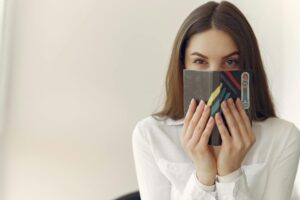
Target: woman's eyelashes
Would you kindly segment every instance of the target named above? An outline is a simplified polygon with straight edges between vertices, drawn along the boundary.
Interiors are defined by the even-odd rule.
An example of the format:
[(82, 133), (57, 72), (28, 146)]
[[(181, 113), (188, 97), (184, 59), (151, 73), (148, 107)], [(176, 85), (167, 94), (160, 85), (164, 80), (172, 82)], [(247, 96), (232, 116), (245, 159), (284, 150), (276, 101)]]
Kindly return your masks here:
[(230, 67), (238, 67), (239, 65), (239, 60), (237, 59), (230, 59), (226, 60), (226, 65)]
[[(224, 64), (226, 66), (224, 67), (234, 68), (239, 67), (239, 59), (234, 59), (230, 58), (232, 59), (227, 59)], [(193, 62), (193, 63), (201, 65), (205, 65), (209, 63), (208, 62), (202, 59), (195, 59)]]
[[(201, 59), (197, 59), (192, 63), (201, 64), (207, 64), (207, 62)], [(198, 63), (198, 61), (199, 61), (199, 62)]]

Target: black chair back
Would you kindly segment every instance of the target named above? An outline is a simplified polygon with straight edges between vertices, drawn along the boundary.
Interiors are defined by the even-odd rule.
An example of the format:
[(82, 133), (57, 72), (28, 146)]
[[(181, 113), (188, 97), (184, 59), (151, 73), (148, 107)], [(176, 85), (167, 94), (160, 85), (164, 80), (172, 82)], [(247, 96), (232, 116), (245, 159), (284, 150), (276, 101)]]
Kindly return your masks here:
[(130, 193), (117, 198), (117, 199), (114, 200), (141, 200), (139, 191), (135, 191), (135, 192)]

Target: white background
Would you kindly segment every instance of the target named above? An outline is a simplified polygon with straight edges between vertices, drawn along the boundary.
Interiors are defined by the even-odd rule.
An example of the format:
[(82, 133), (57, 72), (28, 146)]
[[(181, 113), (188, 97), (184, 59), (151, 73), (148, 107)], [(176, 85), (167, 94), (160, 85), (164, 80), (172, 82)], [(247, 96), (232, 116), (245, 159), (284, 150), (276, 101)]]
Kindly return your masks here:
[[(180, 25), (191, 11), (206, 1), (193, 1), (171, 0), (158, 1), (124, 0), (8, 0), (4, 8), (4, 24), (2, 28), (0, 81), (1, 85), (1, 133), (0, 137), (1, 151), (1, 183), (0, 200), (88, 200), (111, 199), (137, 189), (137, 184), (131, 148), (131, 136), (135, 122), (159, 110), (164, 96), (164, 80), (174, 39)], [(300, 98), (299, 94), (300, 78), (300, 38), (300, 4), (298, 0), (259, 0), (243, 1), (232, 1), (239, 7), (251, 24), (257, 37), (268, 76), (277, 111), (280, 117), (293, 122), (300, 128)], [(296, 190), (300, 190), (300, 181), (296, 180)]]

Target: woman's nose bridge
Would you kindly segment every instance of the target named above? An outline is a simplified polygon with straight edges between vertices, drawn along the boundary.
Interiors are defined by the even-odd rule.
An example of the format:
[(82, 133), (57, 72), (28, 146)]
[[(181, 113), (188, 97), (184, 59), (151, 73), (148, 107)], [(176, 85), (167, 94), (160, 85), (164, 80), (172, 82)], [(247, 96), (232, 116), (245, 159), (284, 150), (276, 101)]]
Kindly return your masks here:
[(209, 62), (209, 68), (212, 70), (217, 71), (222, 69), (222, 63), (219, 61), (213, 61)]

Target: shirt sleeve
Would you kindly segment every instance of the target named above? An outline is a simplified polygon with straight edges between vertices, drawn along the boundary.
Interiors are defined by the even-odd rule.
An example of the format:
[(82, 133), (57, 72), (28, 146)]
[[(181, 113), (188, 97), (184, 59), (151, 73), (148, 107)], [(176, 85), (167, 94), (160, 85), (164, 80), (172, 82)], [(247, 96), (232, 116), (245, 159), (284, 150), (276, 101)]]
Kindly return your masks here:
[(271, 169), (270, 174), (265, 191), (264, 196), (262, 199), (267, 200), (275, 200), (290, 199), (298, 167), (300, 151), (300, 131), (294, 126), (285, 134), (289, 134), (284, 147), (279, 157), (275, 161)]
[(242, 176), (242, 171), (240, 167), (239, 169), (238, 169), (231, 173), (224, 176), (220, 176), (218, 175), (216, 176), (218, 181), (221, 182), (230, 182), (235, 181), (238, 177)]
[[(142, 128), (137, 124), (133, 131), (132, 138), (132, 147), (136, 172), (140, 195), (142, 200), (153, 200), (157, 199), (170, 200), (171, 184), (167, 178), (163, 175), (156, 163), (152, 153), (149, 141), (146, 134), (141, 130)], [(210, 191), (212, 187), (203, 185), (199, 182), (195, 175), (195, 170), (191, 175), (184, 188), (181, 196), (180, 200), (216, 200), (216, 191)]]
[(243, 169), (241, 168), (240, 168), (235, 171), (225, 176), (218, 176), (217, 174), (216, 183), (216, 188), (218, 200), (254, 200), (250, 192), (247, 181), (246, 175)]
[(215, 184), (214, 184), (210, 186), (202, 184), (200, 181), (198, 181), (196, 173), (196, 169), (195, 171), (194, 169), (193, 174), (194, 177), (193, 177), (196, 181), (199, 186), (206, 191), (210, 192), (214, 192), (215, 190)]
[(208, 186), (203, 184), (198, 181), (196, 174), (196, 170), (193, 170), (193, 171), (185, 187), (182, 200), (214, 200), (218, 199), (216, 197), (215, 184), (211, 186)]
[[(262, 199), (267, 200), (275, 200), (290, 199), (298, 167), (300, 152), (300, 131), (294, 126), (287, 132), (288, 136), (285, 142), (285, 144), (280, 155), (273, 163), (265, 190), (264, 195)], [(247, 179), (244, 170), (241, 168), (230, 174), (223, 177), (217, 176), (216, 181), (217, 200), (255, 200), (248, 188)]]
[(146, 135), (142, 132), (140, 127), (138, 123), (134, 129), (132, 136), (132, 147), (135, 166), (136, 173), (141, 199), (146, 200), (162, 199), (169, 200), (170, 198), (171, 185), (167, 178), (162, 174), (157, 165), (153, 157)]

